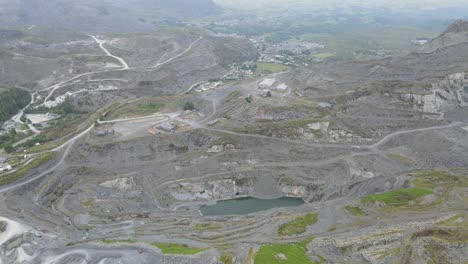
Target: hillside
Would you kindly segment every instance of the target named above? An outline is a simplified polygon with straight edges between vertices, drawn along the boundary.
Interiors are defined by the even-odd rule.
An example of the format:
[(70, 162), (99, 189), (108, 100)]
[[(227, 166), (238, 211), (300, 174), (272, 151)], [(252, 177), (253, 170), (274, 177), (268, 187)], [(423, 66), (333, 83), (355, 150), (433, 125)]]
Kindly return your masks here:
[(442, 34), (430, 41), (417, 52), (424, 53), (430, 53), (435, 51), (438, 49), (451, 46), (462, 44), (468, 42), (468, 22), (463, 20), (457, 20), (448, 27)]

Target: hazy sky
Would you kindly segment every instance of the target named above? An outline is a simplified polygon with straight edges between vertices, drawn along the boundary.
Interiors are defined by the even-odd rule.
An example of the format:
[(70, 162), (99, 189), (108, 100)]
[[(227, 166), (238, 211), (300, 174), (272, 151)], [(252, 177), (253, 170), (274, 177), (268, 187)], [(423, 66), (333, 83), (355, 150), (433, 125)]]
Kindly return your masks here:
[(338, 7), (344, 4), (349, 6), (351, 5), (369, 7), (376, 7), (403, 8), (407, 7), (423, 9), (429, 9), (449, 7), (468, 7), (468, 0), (214, 0), (215, 2), (223, 5), (247, 8), (260, 8), (264, 6), (283, 5), (293, 6), (297, 5), (315, 7)]

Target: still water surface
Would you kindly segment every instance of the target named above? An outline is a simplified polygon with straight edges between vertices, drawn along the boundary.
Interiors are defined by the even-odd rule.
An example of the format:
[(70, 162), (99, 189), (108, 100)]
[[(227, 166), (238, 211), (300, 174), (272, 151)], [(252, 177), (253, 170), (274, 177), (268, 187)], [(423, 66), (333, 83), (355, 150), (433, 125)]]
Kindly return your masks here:
[(281, 207), (286, 207), (299, 206), (305, 203), (301, 198), (285, 197), (270, 200), (253, 198), (254, 197), (247, 197), (245, 198), (241, 198), (229, 200), (219, 201), (213, 205), (202, 206), (200, 209), (202, 214), (205, 216), (232, 215), (244, 215), (265, 210)]

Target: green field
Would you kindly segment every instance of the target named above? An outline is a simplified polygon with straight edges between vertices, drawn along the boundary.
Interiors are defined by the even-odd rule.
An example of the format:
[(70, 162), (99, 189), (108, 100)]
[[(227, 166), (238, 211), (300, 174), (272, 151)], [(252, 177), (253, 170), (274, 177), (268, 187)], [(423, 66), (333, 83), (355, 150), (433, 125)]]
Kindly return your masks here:
[(301, 234), (306, 232), (307, 231), (307, 227), (316, 223), (317, 222), (318, 214), (316, 213), (308, 213), (306, 214), (298, 217), (292, 221), (285, 224), (281, 225), (278, 231), (279, 235), (282, 236), (287, 236)]
[(217, 223), (205, 222), (207, 223), (197, 223), (192, 226), (197, 230), (203, 231), (208, 230), (214, 230), (219, 229), (223, 226), (221, 224)]
[(108, 118), (111, 119), (125, 117), (135, 117), (149, 115), (154, 114), (161, 111), (165, 106), (165, 98), (151, 97), (153, 98), (147, 98), (127, 104), (110, 112)]
[[(373, 54), (374, 50), (386, 50), (395, 51), (407, 49), (411, 47), (411, 41), (418, 37), (434, 37), (439, 33), (414, 27), (387, 27), (383, 26), (381, 27), (368, 28), (359, 30), (355, 29), (343, 34), (323, 33), (307, 33), (299, 36), (302, 41), (307, 41), (316, 42), (325, 45), (325, 48), (320, 50), (320, 55), (315, 58), (337, 60), (354, 58), (356, 52)], [(335, 55), (333, 56), (320, 57), (329, 54)]]
[(220, 257), (220, 261), (224, 264), (233, 264), (233, 257), (229, 255), (224, 254)]
[(360, 209), (360, 208), (356, 206), (351, 206), (349, 205), (344, 208), (351, 214), (355, 216), (364, 215), (366, 214)]
[(256, 71), (257, 73), (266, 72), (271, 73), (275, 73), (287, 70), (288, 68), (288, 66), (280, 64), (271, 63), (257, 62), (256, 65), (257, 66)]
[(449, 172), (443, 171), (422, 171), (415, 173), (416, 177), (413, 179), (413, 183), (416, 187), (421, 188), (430, 188), (448, 186), (468, 187), (468, 180), (466, 177), (455, 175), (450, 174)]
[[(274, 135), (278, 135), (297, 136), (297, 129), (302, 128), (307, 128), (307, 124), (313, 123), (319, 121), (319, 119), (311, 118), (306, 119), (299, 119), (286, 121), (268, 122), (259, 122), (248, 124), (244, 126), (240, 126), (232, 127), (233, 130), (238, 133), (249, 134), (255, 134), (272, 137)], [(320, 135), (321, 131), (310, 131), (315, 134)]]
[(193, 255), (207, 250), (209, 248), (205, 247), (201, 248), (188, 247), (190, 246), (184, 244), (164, 243), (151, 243), (152, 246), (159, 248), (162, 252), (164, 254), (186, 255)]
[(294, 244), (273, 244), (269, 245), (263, 245), (259, 250), (256, 255), (254, 259), (254, 264), (310, 264), (312, 263), (306, 255), (306, 249), (300, 245)]
[(388, 206), (405, 206), (409, 205), (409, 202), (421, 197), (428, 195), (433, 193), (433, 191), (427, 189), (419, 188), (411, 188), (409, 189), (399, 189), (384, 193), (378, 194), (372, 194), (368, 195), (362, 199), (362, 203), (369, 203), (380, 202), (384, 203)]
[(387, 156), (388, 157), (392, 159), (403, 163), (407, 165), (417, 165), (417, 163), (413, 160), (405, 156), (398, 154), (392, 153), (388, 153)]
[[(159, 248), (163, 254), (184, 255), (194, 255), (209, 249), (208, 247), (198, 248), (190, 247), (187, 245), (183, 244), (167, 243), (163, 243), (155, 242), (153, 243), (149, 243), (151, 246)], [(130, 244), (137, 243), (137, 241), (129, 240), (103, 240), (100, 242), (107, 244)], [(143, 242), (141, 243), (145, 243), (147, 242)]]
[(313, 55), (313, 57), (319, 59), (323, 60), (328, 58), (336, 56), (335, 55), (335, 54), (328, 52), (324, 52), (322, 53), (318, 53)]

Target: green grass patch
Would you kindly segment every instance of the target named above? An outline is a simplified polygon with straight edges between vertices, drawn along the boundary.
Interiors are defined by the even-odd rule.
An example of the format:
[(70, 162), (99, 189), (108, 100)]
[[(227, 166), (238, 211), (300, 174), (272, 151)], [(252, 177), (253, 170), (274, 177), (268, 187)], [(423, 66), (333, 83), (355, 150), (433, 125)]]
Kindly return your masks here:
[(405, 156), (398, 154), (392, 153), (388, 153), (387, 156), (388, 157), (392, 159), (405, 164), (408, 165), (413, 166), (418, 164), (413, 160)]
[(249, 248), (249, 249), (246, 260), (245, 259), (245, 264), (251, 264), (254, 260), (255, 254), (255, 250), (253, 248)]
[(378, 194), (372, 194), (368, 195), (362, 199), (362, 203), (368, 203), (381, 202), (388, 206), (394, 206), (396, 207), (409, 205), (409, 202), (419, 198), (433, 193), (433, 191), (428, 189), (420, 188), (412, 188), (408, 189), (399, 189), (384, 193)]
[[(235, 132), (245, 134), (256, 134), (270, 137), (274, 135), (279, 136), (299, 136), (298, 131), (299, 128), (307, 129), (307, 125), (319, 121), (316, 119), (298, 119), (296, 120), (285, 121), (271, 122), (259, 122), (251, 124), (241, 127), (234, 127), (232, 128)], [(311, 133), (320, 133), (322, 132), (310, 130)]]
[(18, 165), (19, 165), (22, 160), (23, 159), (19, 157), (15, 157), (11, 159), (8, 163), (9, 164), (13, 167), (17, 166)]
[(421, 237), (430, 237), (444, 240), (452, 242), (459, 242), (464, 243), (468, 242), (468, 230), (465, 228), (428, 228), (430, 229), (425, 229), (420, 231), (413, 234), (412, 235), (412, 240), (414, 240)]
[(157, 113), (161, 111), (165, 106), (164, 99), (160, 97), (152, 97), (150, 98), (145, 98), (122, 106), (110, 112), (109, 118), (114, 119), (112, 118), (129, 117), (135, 117), (149, 115)]
[(89, 197), (86, 202), (85, 202), (81, 204), (85, 207), (89, 207), (87, 208), (95, 206), (96, 202), (96, 199), (92, 197)]
[(307, 231), (307, 227), (316, 223), (317, 222), (318, 214), (316, 213), (308, 213), (306, 214), (298, 217), (292, 221), (285, 224), (281, 225), (278, 231), (279, 235), (282, 236), (287, 236), (301, 234), (306, 232)]
[(0, 177), (0, 186), (9, 184), (18, 180), (32, 170), (32, 169), (44, 164), (45, 163), (52, 160), (56, 157), (56, 153), (45, 153), (35, 158), (28, 164), (14, 172)]
[(306, 248), (308, 244), (312, 242), (314, 239), (314, 237), (312, 236), (308, 237), (307, 239), (297, 243), (300, 246), (304, 248)]
[(225, 254), (224, 254), (220, 257), (220, 261), (224, 264), (233, 264), (233, 257), (229, 255)]
[(231, 92), (227, 95), (226, 100), (227, 101), (234, 100), (239, 98), (243, 96), (243, 93), (241, 91), (237, 90)]
[(159, 248), (162, 252), (164, 254), (186, 255), (192, 255), (197, 254), (206, 250), (209, 249), (208, 247), (198, 248), (191, 247), (187, 245), (183, 244), (165, 243), (151, 243), (152, 246)]
[(223, 226), (222, 225), (218, 223), (206, 222), (204, 223), (197, 223), (192, 226), (197, 230), (203, 231), (210, 230), (214, 230), (219, 229)]
[(312, 241), (314, 237), (312, 237), (301, 243), (292, 243), (290, 244), (286, 243), (270, 244), (261, 246), (254, 258), (254, 264), (316, 264), (311, 261), (307, 255), (306, 245)]
[(327, 58), (332, 60), (349, 59), (354, 58), (356, 53), (362, 53), (370, 55), (376, 55), (375, 51), (384, 49), (387, 50), (399, 50), (411, 48), (411, 41), (417, 36), (422, 36), (432, 38), (439, 34), (435, 31), (429, 31), (414, 27), (398, 26), (387, 27), (383, 26), (377, 26), (375, 27), (365, 28), (357, 30), (352, 30), (342, 34), (335, 34), (330, 32), (318, 33), (310, 33), (302, 34), (300, 37), (302, 41), (311, 41), (323, 44), (326, 48), (319, 50), (323, 53), (337, 54), (336, 56)]
[(356, 206), (351, 206), (349, 205), (344, 208), (351, 214), (355, 216), (358, 216), (365, 215), (365, 214), (360, 208)]
[(415, 173), (409, 174), (416, 176), (413, 180), (413, 184), (418, 188), (432, 188), (446, 186), (444, 187), (451, 186), (468, 187), (468, 179), (465, 177), (457, 175), (454, 175), (446, 171), (421, 171)]
[(276, 73), (287, 70), (288, 68), (288, 66), (282, 64), (270, 63), (261, 62), (257, 62), (256, 65), (256, 72), (258, 73), (265, 72), (272, 73)]
[(138, 104), (136, 109), (138, 113), (152, 113), (159, 112), (164, 106), (164, 104), (163, 103), (155, 102), (145, 102)]
[(468, 226), (468, 219), (467, 215), (456, 215), (448, 219), (437, 223), (437, 225), (441, 226), (452, 227), (460, 227), (460, 228)]
[(334, 57), (335, 55), (335, 54), (328, 52), (324, 52), (322, 53), (318, 53), (313, 55), (313, 57), (319, 59), (324, 60), (328, 58)]

